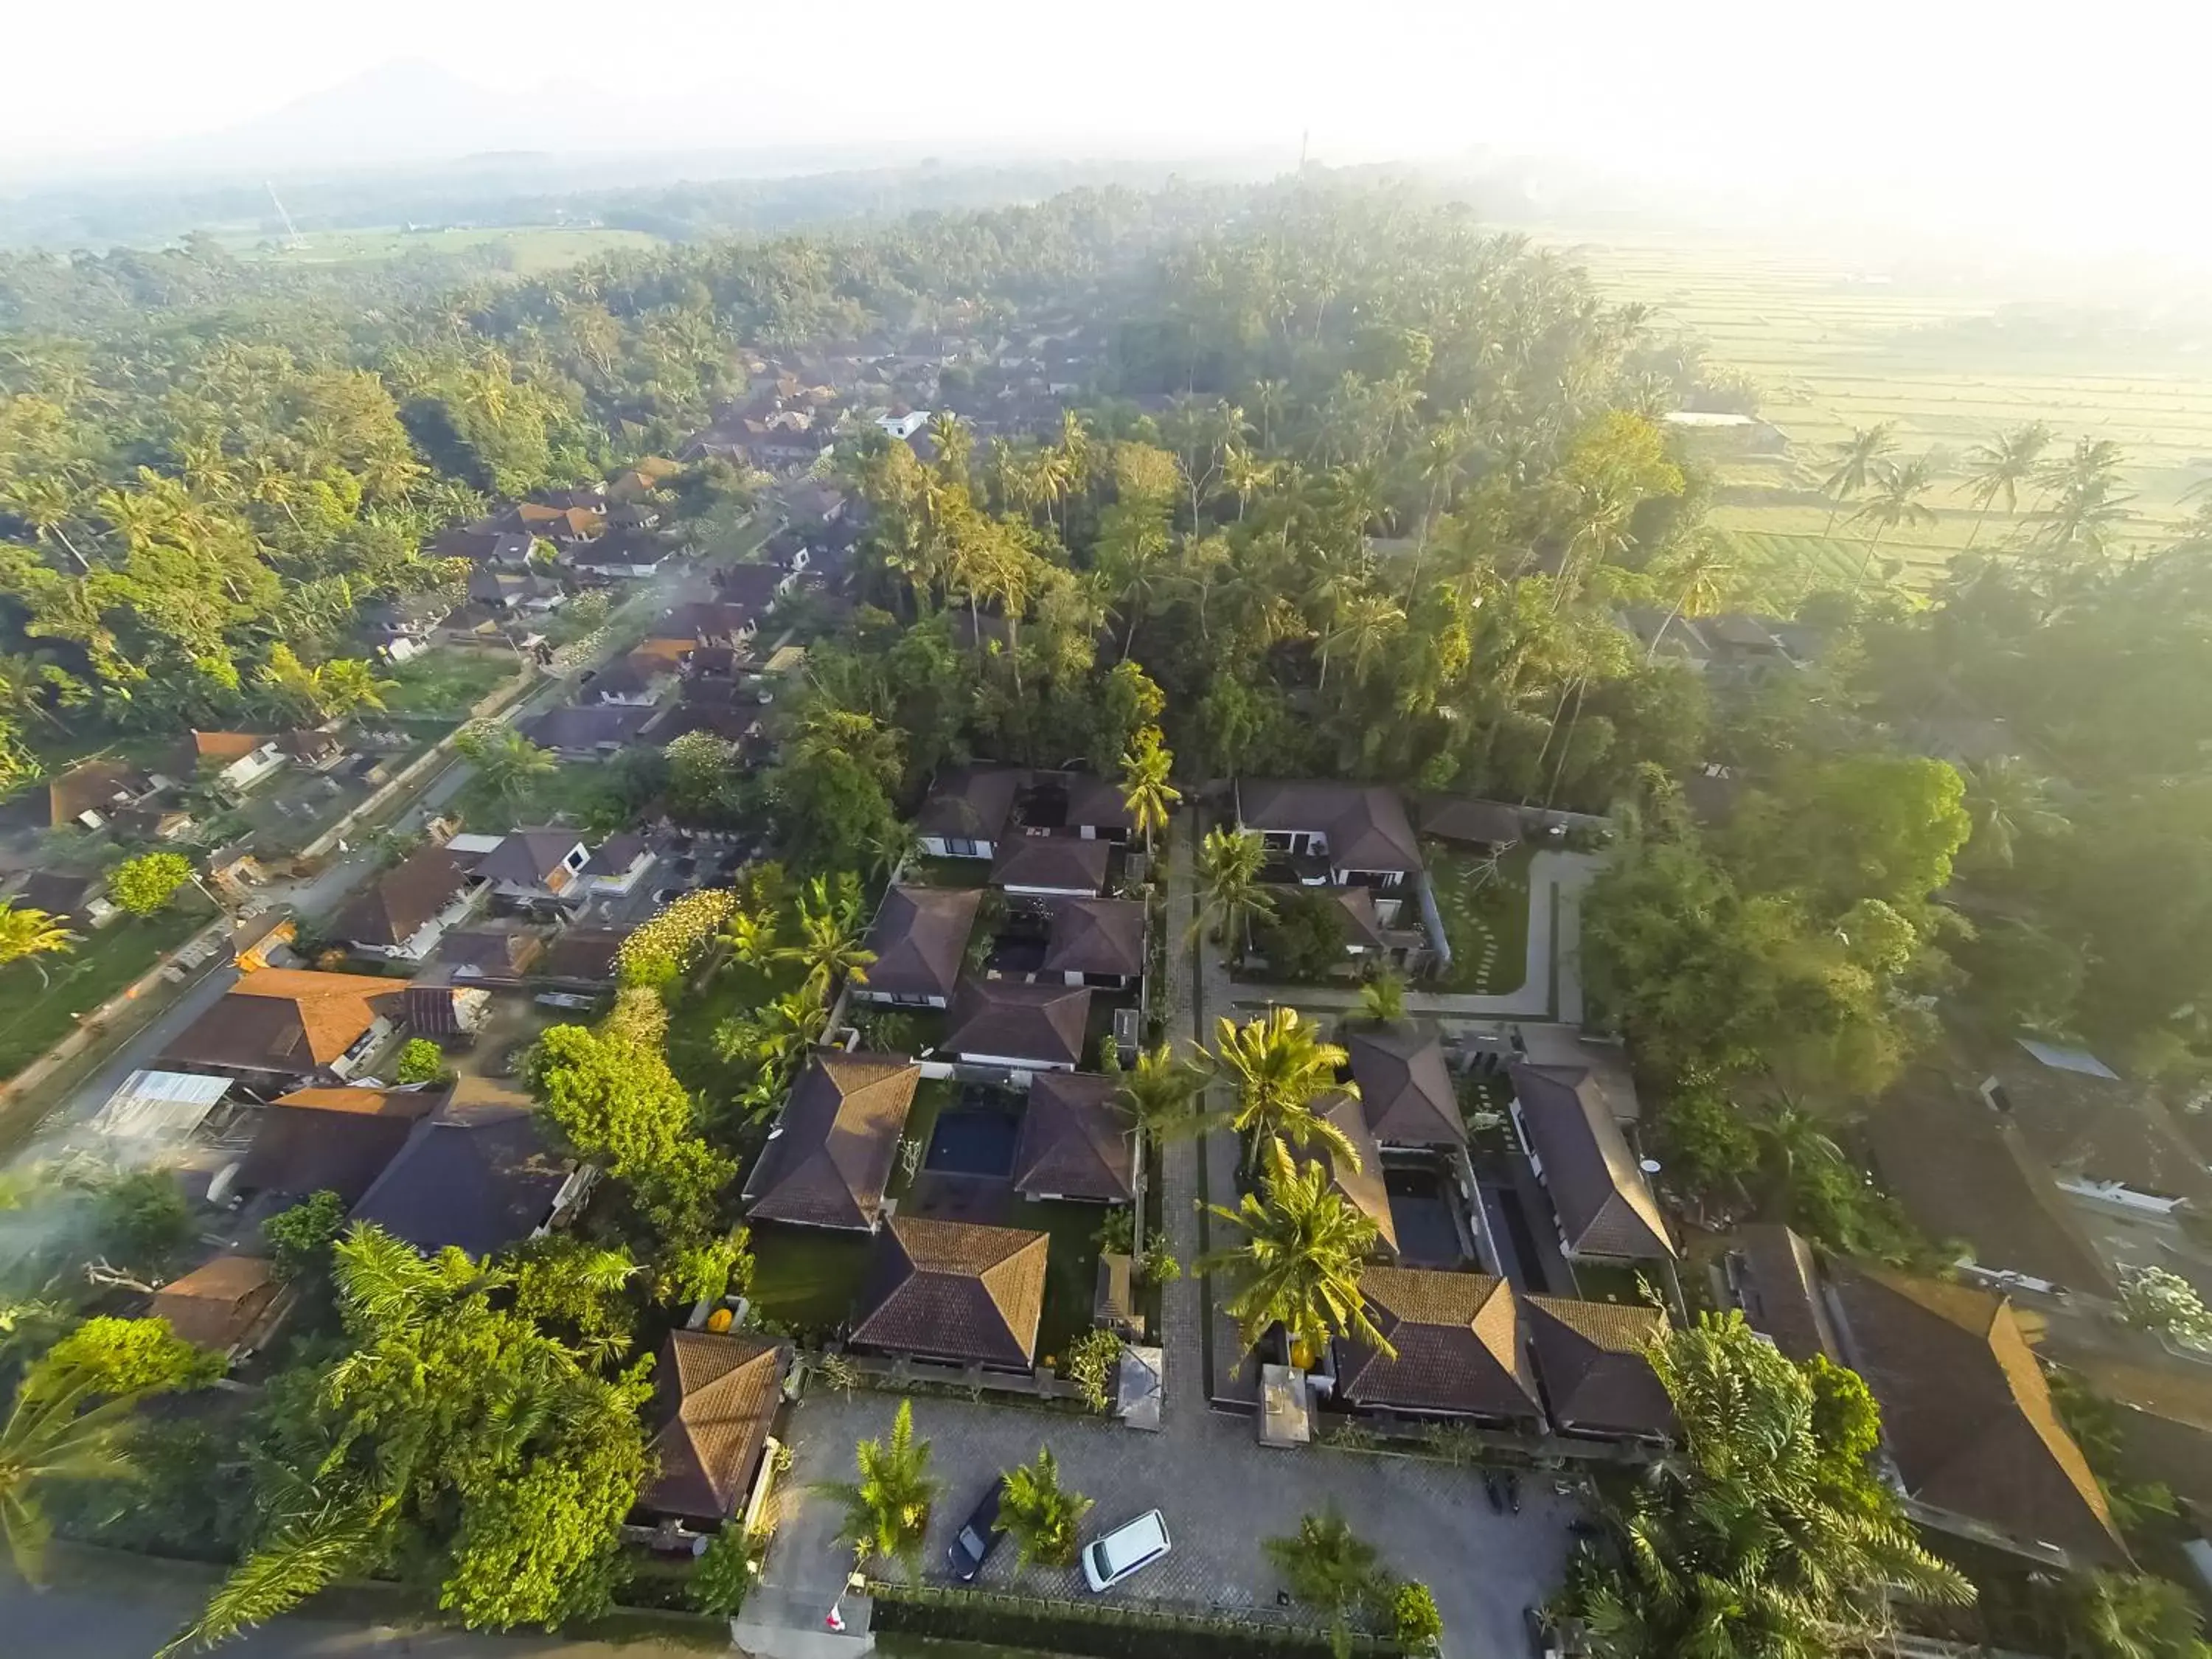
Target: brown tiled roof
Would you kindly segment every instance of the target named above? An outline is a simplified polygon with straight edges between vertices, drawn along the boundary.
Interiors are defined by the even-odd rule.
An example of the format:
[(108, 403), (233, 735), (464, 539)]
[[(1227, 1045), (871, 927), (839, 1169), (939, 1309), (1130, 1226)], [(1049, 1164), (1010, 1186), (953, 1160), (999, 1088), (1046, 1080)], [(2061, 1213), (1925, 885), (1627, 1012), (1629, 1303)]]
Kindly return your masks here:
[(86, 810), (114, 811), (113, 798), (119, 791), (136, 797), (149, 787), (150, 781), (141, 769), (125, 762), (111, 760), (92, 760), (51, 779), (47, 784), (51, 826), (60, 827), (72, 823)]
[(1241, 780), (1237, 785), (1238, 819), (1246, 828), (1266, 830), (1321, 832), (1328, 837), (1331, 865), (1339, 869), (1416, 872), (1424, 867), (1417, 840), (1398, 793), (1387, 787), (1330, 781)]
[(1398, 1353), (1395, 1359), (1356, 1342), (1339, 1341), (1339, 1393), (1359, 1406), (1534, 1421), (1541, 1416), (1535, 1377), (1528, 1358), (1520, 1301), (1507, 1281), (1489, 1275), (1371, 1267), (1360, 1275), (1369, 1316)]
[(569, 927), (555, 934), (547, 944), (545, 955), (534, 971), (542, 977), (584, 982), (611, 983), (616, 975), (615, 957), (629, 929), (593, 927)]
[(1632, 1259), (1675, 1255), (1662, 1214), (1593, 1073), (1582, 1068), (1515, 1063), (1510, 1073), (1525, 1127), (1569, 1248), (1580, 1254)]
[(269, 1260), (228, 1253), (161, 1287), (153, 1298), (149, 1315), (167, 1320), (178, 1336), (199, 1346), (226, 1352), (241, 1342), (275, 1298), (282, 1286)]
[(193, 730), (179, 741), (177, 760), (187, 775), (203, 764), (227, 765), (247, 756), (272, 739), (266, 734), (226, 731), (208, 732)]
[(760, 1334), (677, 1329), (665, 1338), (655, 1371), (657, 1431), (652, 1443), (659, 1474), (640, 1499), (643, 1507), (657, 1513), (708, 1522), (727, 1519), (741, 1506), (774, 1422), (790, 1351), (788, 1345)]
[(1675, 1432), (1677, 1423), (1671, 1403), (1647, 1356), (1650, 1345), (1667, 1329), (1664, 1316), (1652, 1307), (1532, 1296), (1525, 1303), (1538, 1374), (1553, 1425), (1562, 1431), (1665, 1437)]
[(948, 1054), (989, 1055), (1049, 1063), (1077, 1064), (1081, 1060), (1092, 994), (1086, 988), (969, 979), (962, 983), (949, 1010), (944, 1049)]
[(1983, 1267), (2015, 1273), (2075, 1291), (2109, 1295), (2117, 1291), (2112, 1276), (2067, 1200), (2014, 1126), (2005, 1122), (1972, 1091), (1960, 1088), (1930, 1067), (1910, 1073), (1869, 1118), (1865, 1130), (1882, 1181), (1917, 1227), (1931, 1239), (1961, 1243)]
[(1119, 781), (1085, 773), (1066, 774), (1067, 806), (1066, 821), (1070, 826), (1109, 829), (1133, 829), (1134, 822)]
[(230, 991), (169, 1044), (162, 1060), (185, 1067), (197, 1064), (305, 1076), (343, 1056), (380, 1017), (398, 1019), (404, 981), (368, 975), (270, 968), (242, 975)]
[(1292, 890), (1306, 893), (1322, 893), (1335, 903), (1343, 915), (1345, 942), (1380, 951), (1386, 944), (1371, 888), (1355, 885), (1318, 889), (1302, 887)]
[(379, 876), (349, 903), (334, 925), (340, 938), (372, 945), (393, 945), (404, 942), (467, 889), (470, 878), (443, 846), (426, 845)]
[(745, 1185), (748, 1212), (754, 1218), (853, 1230), (870, 1230), (879, 1218), (899, 1139), (921, 1073), (919, 1066), (900, 1056), (823, 1051), (814, 1055), (794, 1085), (778, 1124)]
[(1294, 1158), (1316, 1158), (1328, 1170), (1331, 1183), (1347, 1201), (1376, 1224), (1378, 1249), (1395, 1258), (1399, 1248), (1382, 1165), (1381, 1153), (1358, 1100), (1347, 1093), (1336, 1092), (1313, 1103), (1316, 1114), (1344, 1133), (1358, 1157), (1358, 1169), (1351, 1169), (1317, 1142), (1303, 1149), (1292, 1147)]
[(1516, 843), (1523, 838), (1521, 809), (1510, 804), (1457, 797), (1425, 797), (1417, 804), (1419, 832), (1438, 839), (1493, 847)]
[(469, 977), (459, 970), (472, 969), (474, 976), (513, 977), (529, 972), (544, 954), (545, 942), (543, 935), (520, 928), (483, 927), (456, 930), (446, 936), (439, 952), (440, 959), (455, 970), (457, 977)]
[(851, 1335), (854, 1344), (931, 1358), (1010, 1368), (1032, 1364), (1048, 1266), (1048, 1235), (1040, 1231), (896, 1216), (879, 1237), (862, 1306), (865, 1310)]
[(2053, 1544), (2085, 1564), (2122, 1565), (2128, 1559), (2105, 1498), (2079, 1447), (2060, 1423), (2045, 1380), (2008, 1299), (1970, 1287), (1840, 1263), (1832, 1274), (1847, 1359), (1865, 1382), (1880, 1406), (1884, 1438), (1906, 1494), (1922, 1505), (1989, 1524), (2014, 1540)]
[(590, 876), (623, 876), (641, 858), (650, 854), (650, 846), (644, 836), (632, 833), (618, 833), (604, 842), (586, 863), (581, 873)]
[(1024, 769), (991, 766), (951, 769), (938, 775), (915, 821), (917, 830), (924, 836), (994, 841), (1006, 832), (1016, 797), (1029, 775)]
[(893, 886), (886, 893), (866, 941), (878, 959), (867, 968), (867, 988), (887, 994), (951, 996), (958, 981), (983, 894), (981, 890)]
[(514, 830), (476, 865), (473, 873), (478, 879), (507, 881), (523, 886), (543, 885), (564, 868), (564, 861), (584, 843), (582, 836), (574, 829), (557, 827)]
[(485, 1256), (523, 1241), (544, 1222), (573, 1166), (548, 1144), (528, 1099), (480, 1079), (468, 1079), (440, 1111), (417, 1123), (406, 1143), (354, 1208), (353, 1219), (375, 1224), (426, 1253), (453, 1244), (472, 1256)]
[(1751, 1224), (1736, 1230), (1730, 1250), (1738, 1295), (1747, 1322), (1792, 1360), (1802, 1364), (1818, 1354), (1834, 1358), (1839, 1350), (1822, 1296), (1817, 1261), (1809, 1243), (1787, 1227), (1774, 1224)]
[(1020, 1192), (1115, 1203), (1128, 1203), (1133, 1197), (1133, 1118), (1121, 1099), (1121, 1084), (1114, 1078), (1093, 1073), (1054, 1072), (1036, 1073), (1030, 1087), (1012, 1164), (1012, 1184)]
[[(1146, 905), (1139, 900), (1076, 898), (1060, 901), (1054, 906), (1042, 966), (1045, 971), (1137, 976), (1145, 968)], [(1082, 844), (1103, 846), (1103, 842)]]
[(342, 1085), (300, 1088), (278, 1097), (271, 1104), (271, 1113), (281, 1108), (372, 1117), (403, 1119), (410, 1122), (428, 1115), (441, 1103), (445, 1095), (438, 1089)]
[(2008, 1056), (1993, 1072), (1999, 1099), (2027, 1143), (2056, 1173), (2094, 1182), (2119, 1183), (2137, 1191), (2185, 1200), (2201, 1210), (2212, 1210), (2212, 1176), (2168, 1111), (2149, 1091), (2118, 1079), (2043, 1063), (2031, 1055)]
[(994, 886), (1038, 888), (1097, 893), (1105, 886), (1112, 843), (1069, 836), (1017, 836), (1000, 838), (989, 878)]
[(1368, 1125), (1378, 1143), (1399, 1146), (1464, 1146), (1465, 1132), (1457, 1098), (1436, 1027), (1423, 1022), (1403, 1021), (1387, 1026), (1362, 1024), (1347, 1028), (1341, 1035)]

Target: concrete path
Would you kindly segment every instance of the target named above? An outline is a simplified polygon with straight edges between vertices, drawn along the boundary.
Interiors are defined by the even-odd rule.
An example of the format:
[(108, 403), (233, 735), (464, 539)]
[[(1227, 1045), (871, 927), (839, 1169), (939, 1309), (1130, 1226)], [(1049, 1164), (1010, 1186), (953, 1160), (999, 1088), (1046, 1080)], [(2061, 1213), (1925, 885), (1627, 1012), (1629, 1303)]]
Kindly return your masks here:
[[(1522, 985), (1513, 992), (1491, 994), (1443, 994), (1409, 990), (1405, 1000), (1410, 1014), (1468, 1018), (1556, 1019), (1562, 1024), (1580, 1024), (1583, 1014), (1580, 921), (1582, 895), (1603, 865), (1597, 855), (1547, 849), (1536, 854), (1530, 863), (1526, 964)], [(1271, 986), (1239, 981), (1232, 985), (1235, 1002), (1248, 1008), (1280, 1003), (1311, 1009), (1340, 1009), (1357, 1006), (1358, 992), (1329, 987)]]

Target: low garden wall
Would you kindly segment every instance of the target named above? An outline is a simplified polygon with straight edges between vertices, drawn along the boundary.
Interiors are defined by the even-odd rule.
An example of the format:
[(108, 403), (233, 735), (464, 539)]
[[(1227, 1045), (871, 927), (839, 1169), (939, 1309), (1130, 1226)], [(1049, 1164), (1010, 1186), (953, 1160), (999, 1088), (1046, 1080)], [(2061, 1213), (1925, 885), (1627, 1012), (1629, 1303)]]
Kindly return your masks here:
[[(1331, 1650), (1328, 1633), (1256, 1619), (1176, 1613), (1118, 1601), (1060, 1601), (933, 1584), (871, 1581), (872, 1631), (1002, 1645), (1101, 1659), (1313, 1659)], [(1349, 1639), (1352, 1652), (1370, 1656), (1403, 1653), (1396, 1644), (1361, 1635)]]

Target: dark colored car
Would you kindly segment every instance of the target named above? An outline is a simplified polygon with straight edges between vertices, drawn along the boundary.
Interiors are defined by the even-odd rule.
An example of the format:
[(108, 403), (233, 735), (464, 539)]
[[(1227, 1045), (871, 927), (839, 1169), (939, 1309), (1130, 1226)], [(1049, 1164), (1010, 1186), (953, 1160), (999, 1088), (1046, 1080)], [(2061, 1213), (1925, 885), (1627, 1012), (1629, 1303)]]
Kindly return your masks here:
[(994, 1481), (959, 1528), (947, 1551), (947, 1565), (954, 1576), (965, 1583), (974, 1580), (1003, 1536), (996, 1526), (1006, 1483), (1001, 1476)]

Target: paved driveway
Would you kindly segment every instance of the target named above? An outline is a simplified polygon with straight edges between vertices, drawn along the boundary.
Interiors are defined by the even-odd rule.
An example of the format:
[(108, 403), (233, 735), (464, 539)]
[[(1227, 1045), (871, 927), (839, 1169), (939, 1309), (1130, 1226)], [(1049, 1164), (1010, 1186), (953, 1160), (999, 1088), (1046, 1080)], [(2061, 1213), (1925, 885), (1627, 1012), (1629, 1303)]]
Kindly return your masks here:
[[(1168, 1558), (1108, 1594), (1196, 1613), (1224, 1609), (1266, 1618), (1308, 1618), (1274, 1601), (1280, 1581), (1260, 1540), (1293, 1530), (1301, 1514), (1334, 1504), (1394, 1573), (1428, 1583), (1445, 1621), (1444, 1654), (1456, 1659), (1494, 1659), (1522, 1650), (1521, 1608), (1551, 1594), (1563, 1576), (1571, 1510), (1540, 1480), (1524, 1480), (1522, 1513), (1500, 1516), (1488, 1508), (1478, 1472), (1425, 1460), (1258, 1446), (1251, 1419), (1184, 1407), (1156, 1435), (1029, 1407), (930, 1397), (914, 1401), (916, 1432), (932, 1443), (933, 1469), (947, 1486), (933, 1517), (926, 1576), (942, 1578), (944, 1553), (952, 1534), (994, 1474), (1051, 1445), (1066, 1485), (1097, 1500), (1082, 1531), (1084, 1539), (1156, 1506), (1164, 1510), (1175, 1548)], [(812, 1396), (793, 1413), (793, 1468), (780, 1484), (778, 1536), (763, 1575), (766, 1586), (826, 1610), (850, 1565), (849, 1553), (832, 1542), (841, 1518), (837, 1505), (807, 1489), (812, 1482), (852, 1480), (854, 1442), (888, 1432), (898, 1401), (892, 1395), (867, 1392)], [(1004, 1543), (985, 1569), (984, 1584), (1048, 1595), (1087, 1596), (1079, 1571), (1017, 1570), (1012, 1547)]]

